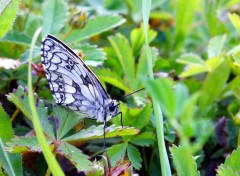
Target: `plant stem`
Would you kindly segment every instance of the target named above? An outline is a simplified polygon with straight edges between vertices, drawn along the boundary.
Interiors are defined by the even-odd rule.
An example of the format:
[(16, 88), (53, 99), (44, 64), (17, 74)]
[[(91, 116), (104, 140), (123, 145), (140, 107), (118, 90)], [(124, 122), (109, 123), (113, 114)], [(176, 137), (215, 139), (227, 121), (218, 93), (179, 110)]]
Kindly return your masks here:
[(32, 80), (31, 67), (32, 54), (34, 46), (39, 35), (41, 31), (41, 28), (39, 28), (35, 33), (32, 40), (30, 48), (29, 58), (28, 71), (28, 92), (29, 96), (28, 98), (31, 111), (33, 127), (36, 134), (37, 139), (41, 147), (42, 151), (47, 163), (49, 168), (50, 168), (51, 172), (54, 176), (63, 176), (64, 174), (62, 170), (51, 151), (41, 128), (40, 122), (36, 108), (35, 103), (33, 92)]
[(63, 36), (62, 41), (64, 41), (70, 34), (73, 30), (72, 26), (70, 29), (71, 30), (68, 30), (66, 34)]
[[(163, 119), (162, 112), (160, 106), (155, 98), (156, 97), (152, 97), (153, 106), (154, 110), (154, 114), (156, 121), (156, 125), (158, 144), (159, 154), (160, 158), (161, 170), (163, 176), (169, 176), (171, 175), (171, 171), (169, 162), (167, 154), (166, 149), (164, 138)], [(144, 26), (145, 40), (145, 44), (147, 53), (148, 63), (148, 72), (149, 78), (153, 80), (154, 79), (153, 72), (152, 54), (149, 46), (148, 37), (148, 23), (151, 7), (151, 0), (142, 0), (142, 9)]]
[(11, 118), (11, 121), (13, 121), (17, 115), (17, 114), (21, 111), (17, 108)]

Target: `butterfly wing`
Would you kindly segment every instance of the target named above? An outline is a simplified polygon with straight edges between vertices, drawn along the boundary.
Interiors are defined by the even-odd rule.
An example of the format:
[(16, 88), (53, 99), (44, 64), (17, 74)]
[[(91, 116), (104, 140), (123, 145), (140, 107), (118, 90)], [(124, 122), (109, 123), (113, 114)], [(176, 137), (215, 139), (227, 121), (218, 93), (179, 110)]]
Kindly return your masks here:
[(80, 57), (75, 54), (72, 50), (59, 40), (53, 36), (48, 35), (43, 38), (41, 47), (42, 63), (44, 67), (45, 73), (49, 83), (50, 88), (57, 103), (64, 105), (83, 114), (88, 118), (96, 119), (100, 111), (103, 111), (103, 108), (106, 103), (106, 101), (110, 99), (106, 92), (99, 81), (94, 74), (85, 64)]

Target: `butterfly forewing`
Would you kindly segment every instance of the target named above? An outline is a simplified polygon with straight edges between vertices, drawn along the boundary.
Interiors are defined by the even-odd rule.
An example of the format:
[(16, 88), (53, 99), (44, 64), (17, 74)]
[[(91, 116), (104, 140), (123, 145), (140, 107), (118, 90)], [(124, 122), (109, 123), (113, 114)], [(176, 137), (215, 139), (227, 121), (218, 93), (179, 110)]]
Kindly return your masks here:
[(118, 106), (115, 113), (110, 114), (107, 109), (110, 102), (113, 102), (108, 95), (95, 75), (75, 53), (63, 43), (59, 40), (51, 35), (47, 35), (47, 36), (43, 38), (41, 48), (42, 62), (49, 85), (55, 99), (56, 103), (64, 105), (85, 115), (85, 117), (95, 119), (99, 121), (106, 121), (108, 115), (109, 116), (116, 115), (118, 112)]

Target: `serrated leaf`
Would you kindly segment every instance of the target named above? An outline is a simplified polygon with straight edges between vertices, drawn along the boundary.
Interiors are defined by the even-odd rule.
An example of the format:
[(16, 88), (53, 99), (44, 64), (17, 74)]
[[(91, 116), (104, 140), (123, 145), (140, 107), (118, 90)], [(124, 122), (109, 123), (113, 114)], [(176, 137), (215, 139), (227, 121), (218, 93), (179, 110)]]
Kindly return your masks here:
[[(14, 89), (13, 93), (9, 93), (7, 96), (7, 99), (12, 102), (22, 111), (25, 116), (31, 120), (32, 119), (31, 112), (28, 99), (27, 89), (25, 89), (21, 86), (17, 86), (19, 87), (16, 89)], [(42, 100), (39, 99), (35, 93), (35, 99), (37, 112), (43, 129), (45, 133), (51, 137), (53, 140), (55, 137), (52, 125), (49, 123), (48, 118), (48, 110), (45, 106)]]
[(170, 149), (173, 159), (174, 164), (176, 167), (177, 172), (179, 176), (186, 176), (184, 175), (191, 176), (200, 176), (199, 170), (198, 172), (197, 169), (197, 165), (194, 159), (194, 158), (188, 150), (185, 149), (187, 148), (174, 146), (170, 148)]
[(83, 29), (79, 30), (73, 30), (72, 32), (66, 40), (67, 41), (75, 41), (75, 42), (83, 40), (94, 36), (101, 33), (119, 26), (125, 22), (125, 19), (120, 16), (114, 15), (104, 15), (100, 16), (96, 16), (95, 18), (89, 20)]
[(22, 170), (22, 162), (21, 155), (19, 154), (11, 154), (2, 149), (5, 147), (5, 143), (9, 141), (10, 141), (10, 139), (14, 137), (14, 135), (10, 119), (4, 110), (1, 104), (0, 105), (0, 162), (5, 171), (9, 176), (13, 176), (18, 175), (20, 176), (23, 175)]
[(77, 47), (76, 48), (81, 50), (83, 54), (86, 58), (86, 61), (85, 62), (87, 65), (95, 67), (99, 65), (102, 65), (103, 61), (106, 60), (106, 54), (103, 50), (102, 48), (97, 48), (97, 45), (92, 45), (87, 44)]
[(75, 166), (78, 171), (78, 172), (83, 171), (87, 171), (91, 170), (92, 163), (87, 159), (89, 158), (88, 156), (83, 154), (82, 151), (71, 145), (67, 143), (63, 142), (61, 142), (58, 147), (57, 153), (63, 155)]
[(108, 148), (107, 151), (109, 158), (110, 156), (111, 166), (115, 166), (115, 165), (119, 160), (120, 162), (123, 161), (126, 151), (128, 143), (127, 145), (127, 143), (124, 143), (120, 144), (114, 145)]
[(62, 0), (47, 0), (49, 1), (45, 1), (42, 6), (42, 12), (43, 24), (42, 37), (43, 37), (47, 34), (49, 34), (56, 35), (64, 26), (67, 20), (67, 12), (68, 14), (67, 4)]
[[(103, 125), (98, 125), (100, 126), (92, 126), (86, 129), (87, 130), (83, 129), (77, 133), (62, 140), (67, 141), (86, 140), (98, 139), (102, 139), (103, 137), (103, 131), (104, 133)], [(140, 131), (138, 129), (131, 127), (125, 127), (117, 126), (117, 127), (113, 124), (105, 129), (106, 131), (106, 136), (104, 137), (108, 138), (115, 137), (133, 135), (138, 134)]]
[(100, 80), (108, 83), (126, 92), (126, 93), (130, 93), (131, 92), (129, 88), (125, 86), (124, 82), (121, 77), (119, 77), (116, 73), (109, 70), (103, 69), (98, 69), (96, 72), (98, 77)]
[(138, 149), (139, 148), (137, 148), (134, 146), (129, 144), (127, 147), (127, 152), (129, 159), (133, 166), (136, 170), (140, 170), (141, 166), (142, 167), (141, 163), (142, 161), (140, 153)]
[[(138, 57), (140, 53), (141, 49), (143, 46), (145, 42), (145, 38), (143, 25), (141, 24), (140, 28), (136, 28), (132, 30), (130, 36), (131, 44), (133, 51), (133, 55), (136, 57)], [(148, 32), (148, 42), (150, 43), (156, 38), (157, 34), (158, 33), (151, 29), (149, 29)]]
[(233, 172), (235, 171), (231, 168), (229, 167), (220, 167), (217, 171), (218, 175), (217, 173), (217, 176), (239, 176), (240, 174), (239, 172)]
[(208, 57), (211, 58), (219, 56), (221, 54), (224, 44), (224, 43), (226, 39), (226, 35), (223, 35), (214, 37), (209, 41), (208, 48), (207, 53), (208, 51)]
[(205, 107), (210, 106), (211, 106), (213, 102), (217, 100), (218, 97), (223, 89), (225, 84), (228, 79), (230, 72), (230, 67), (227, 60), (224, 59), (226, 58), (221, 58), (221, 61), (219, 65), (211, 72), (209, 72), (204, 82), (203, 83), (202, 90), (201, 88), (202, 93), (199, 100), (199, 104), (201, 109), (203, 110)]
[(0, 9), (0, 22), (1, 20), (0, 27), (0, 39), (11, 29), (14, 22), (16, 18), (17, 13), (20, 0), (1, 0), (0, 3), (1, 4)]
[[(122, 117), (123, 125), (128, 126), (132, 126), (138, 129), (141, 129), (148, 124), (149, 120), (150, 120), (152, 111), (151, 104), (149, 104), (140, 109), (141, 108), (129, 108), (124, 104), (122, 102), (120, 108), (123, 115)], [(115, 117), (113, 120), (114, 124), (121, 125), (120, 121), (120, 117)]]
[(120, 34), (118, 34), (109, 38), (110, 42), (114, 49), (118, 57), (118, 59), (120, 63), (124, 73), (125, 76), (126, 74), (127, 81), (130, 86), (134, 91), (136, 87), (135, 70), (135, 60), (133, 56), (132, 50), (128, 41), (126, 37)]
[(229, 172), (232, 171), (232, 172), (240, 174), (240, 147), (239, 147), (231, 153), (231, 155), (226, 158), (224, 164), (221, 165), (217, 172), (218, 172), (219, 175), (224, 175), (225, 172)]
[[(12, 142), (8, 142), (5, 148), (6, 151), (13, 153), (30, 152), (42, 152), (41, 147), (36, 137), (24, 137), (20, 138), (14, 138), (10, 141)], [(53, 144), (52, 146), (51, 145), (52, 142), (50, 140), (47, 140), (49, 147), (50, 145), (53, 148)]]
[(144, 132), (138, 135), (136, 135), (132, 137), (130, 142), (136, 145), (141, 146), (146, 146), (148, 147), (149, 145), (153, 145), (153, 144), (155, 141), (155, 135), (151, 132)]
[(64, 107), (58, 106), (52, 110), (54, 111), (54, 112), (56, 116), (54, 116), (56, 124), (57, 136), (56, 138), (58, 139), (62, 139), (73, 127), (77, 125), (79, 121), (80, 121), (85, 118), (83, 117), (82, 117), (76, 112)]

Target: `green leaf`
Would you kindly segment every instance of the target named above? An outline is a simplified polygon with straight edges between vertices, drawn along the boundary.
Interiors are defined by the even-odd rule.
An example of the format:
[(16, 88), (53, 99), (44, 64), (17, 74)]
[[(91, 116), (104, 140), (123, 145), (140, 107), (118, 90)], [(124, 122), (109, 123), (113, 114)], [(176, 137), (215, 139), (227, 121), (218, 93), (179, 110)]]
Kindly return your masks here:
[[(176, 53), (180, 49), (183, 44), (191, 26), (192, 21), (194, 16), (195, 16), (194, 14), (199, 4), (199, 0), (192, 1), (184, 0), (178, 0), (176, 4), (176, 17), (175, 15), (176, 25), (174, 39), (174, 45), (176, 49)], [(189, 5), (186, 5), (187, 4)]]
[(237, 149), (232, 152), (230, 156), (227, 157), (224, 163), (224, 164), (221, 165), (217, 172), (219, 173), (223, 172), (224, 169), (229, 170), (228, 168), (232, 168), (231, 169), (234, 173), (238, 173), (239, 176), (240, 172), (240, 147), (237, 148)]
[(181, 57), (176, 60), (179, 63), (186, 65), (185, 69), (184, 70), (179, 76), (182, 77), (186, 77), (191, 76), (208, 71), (208, 69), (206, 65), (202, 59), (197, 55), (193, 53), (188, 53), (180, 56)]
[(236, 172), (233, 172), (235, 171), (231, 169), (233, 168), (225, 167), (220, 167), (217, 171), (218, 175), (217, 173), (217, 176), (239, 176), (240, 173)]
[(224, 44), (226, 40), (226, 35), (223, 35), (214, 37), (209, 41), (208, 48), (207, 53), (208, 51), (208, 57), (211, 58), (218, 56), (221, 54)]
[[(133, 51), (133, 55), (136, 57), (138, 57), (140, 53), (141, 49), (143, 46), (145, 42), (145, 38), (143, 25), (141, 24), (140, 28), (136, 28), (132, 30), (130, 36), (131, 44)], [(149, 29), (148, 32), (148, 40), (150, 44), (155, 38), (156, 38), (157, 34), (158, 33), (151, 29)]]
[(82, 151), (75, 147), (67, 143), (63, 142), (61, 142), (58, 148), (57, 153), (63, 155), (75, 166), (78, 171), (78, 172), (83, 171), (87, 171), (91, 170), (91, 167), (92, 163), (88, 160), (89, 158), (88, 156), (83, 154)]
[(234, 13), (235, 14), (228, 13), (228, 16), (231, 22), (237, 30), (239, 33), (240, 31), (240, 20), (239, 15), (238, 15)]
[(209, 72), (203, 84), (201, 91), (202, 91), (199, 101), (199, 105), (202, 110), (208, 106), (211, 106), (213, 102), (217, 100), (223, 89), (225, 84), (228, 79), (230, 72), (230, 67), (227, 60), (224, 59), (226, 58), (221, 58), (221, 61), (217, 68), (216, 68), (211, 72)]
[[(128, 126), (132, 126), (138, 129), (142, 129), (144, 127), (148, 124), (151, 117), (152, 111), (152, 106), (151, 104), (147, 104), (147, 105), (140, 109), (141, 108), (128, 108), (125, 104), (121, 103), (120, 108), (123, 115), (122, 117), (123, 125)], [(119, 125), (121, 125), (120, 120), (120, 116), (113, 118), (113, 123)]]
[(205, 64), (203, 59), (198, 55), (194, 53), (184, 53), (186, 54), (182, 54), (176, 61), (179, 63), (187, 65), (200, 65), (204, 66)]
[(145, 81), (145, 84), (149, 93), (151, 94), (151, 96), (156, 98), (160, 105), (164, 114), (168, 117), (170, 118), (177, 117), (180, 115), (182, 108), (185, 102), (188, 97), (188, 91), (186, 87), (182, 84), (178, 84), (174, 85), (174, 83), (172, 80), (165, 78), (160, 78), (162, 79), (151, 80)]
[[(87, 130), (83, 129), (77, 133), (76, 133), (73, 135), (65, 138), (64, 141), (68, 141), (84, 140), (101, 139), (103, 138), (103, 131), (104, 133), (103, 125), (98, 125), (100, 126), (92, 126), (86, 129)], [(138, 129), (131, 127), (123, 127), (123, 128), (120, 126), (117, 127), (113, 124), (105, 129), (106, 131), (106, 136), (104, 137), (109, 138), (122, 136), (126, 136), (139, 134), (140, 131)]]
[(86, 61), (85, 62), (87, 65), (95, 67), (99, 65), (102, 65), (103, 61), (106, 60), (106, 54), (103, 50), (102, 48), (97, 48), (97, 45), (93, 45), (85, 44), (86, 45), (82, 45), (78, 47), (75, 48), (82, 50), (83, 55), (86, 57)]
[(155, 140), (155, 135), (151, 132), (144, 132), (138, 135), (133, 135), (135, 136), (131, 137), (131, 141), (129, 141), (133, 144), (140, 146), (145, 146), (149, 147), (149, 146), (154, 144)]
[(79, 41), (92, 37), (96, 35), (114, 28), (118, 26), (119, 26), (125, 22), (125, 18), (124, 20), (121, 16), (113, 15), (103, 15), (101, 16), (97, 16), (94, 18), (89, 20), (83, 29), (79, 30), (73, 30), (69, 36), (66, 40), (67, 41), (75, 41), (75, 42)]
[(49, 34), (56, 35), (64, 26), (67, 20), (67, 12), (68, 14), (67, 4), (62, 0), (47, 0), (49, 1), (45, 1), (42, 5), (42, 12), (43, 24), (42, 37), (43, 37), (47, 34)]
[(109, 158), (110, 156), (110, 161), (112, 166), (115, 166), (116, 163), (120, 161), (123, 161), (127, 148), (128, 143), (127, 145), (127, 143), (124, 143), (120, 144), (114, 145), (108, 148), (107, 151)]
[[(23, 113), (27, 118), (31, 120), (32, 118), (29, 102), (28, 98), (27, 89), (25, 89), (21, 86), (17, 86), (19, 87), (16, 89), (14, 89), (13, 93), (9, 93), (7, 96), (7, 99), (15, 104)], [(52, 125), (49, 123), (48, 118), (48, 110), (45, 106), (42, 100), (39, 99), (35, 93), (35, 99), (37, 110), (38, 115), (41, 122), (42, 127), (45, 133), (51, 137), (53, 139), (55, 139), (55, 135), (54, 134)]]
[(76, 112), (64, 107), (58, 106), (52, 110), (54, 111), (54, 112), (56, 116), (54, 116), (56, 124), (57, 134), (56, 140), (57, 139), (61, 139), (75, 126), (79, 123), (79, 121), (83, 120), (84, 118), (79, 115), (80, 114)]
[(120, 63), (124, 73), (124, 75), (126, 75), (128, 83), (133, 90), (137, 87), (136, 86), (135, 81), (136, 83), (135, 74), (135, 68), (134, 63), (135, 65), (135, 60), (133, 56), (132, 50), (127, 39), (127, 38), (120, 34), (118, 34), (109, 38), (110, 42), (114, 49), (118, 57), (118, 59)]
[(2, 106), (2, 104), (0, 104), (0, 150), (0, 163), (5, 171), (9, 176), (13, 176), (18, 175), (20, 176), (23, 175), (22, 170), (22, 162), (21, 155), (19, 154), (11, 154), (2, 149), (5, 147), (6, 142), (9, 142), (12, 137), (13, 139), (14, 135), (11, 122), (10, 119), (4, 110)]
[(24, 33), (16, 32), (15, 31), (10, 33), (9, 33), (5, 36), (4, 36), (2, 40), (5, 41), (18, 44), (20, 45), (24, 45), (25, 46), (30, 47), (31, 41), (32, 39), (25, 34)]
[(198, 172), (197, 170), (197, 165), (194, 158), (188, 150), (185, 149), (187, 148), (174, 146), (170, 148), (170, 149), (173, 159), (174, 164), (176, 168), (177, 172), (179, 176), (200, 176), (199, 170)]
[[(21, 55), (20, 60), (22, 62), (26, 62), (29, 58), (29, 54), (30, 50), (26, 49), (28, 50), (24, 50), (26, 51)], [(37, 47), (36, 46), (32, 52), (32, 58), (34, 58), (38, 57), (40, 52), (40, 48)]]
[[(5, 148), (6, 151), (13, 153), (30, 152), (42, 152), (41, 147), (36, 137), (23, 137), (21, 138), (14, 138), (10, 141), (12, 142), (8, 142), (6, 147)], [(51, 146), (51, 143), (53, 143), (49, 140), (47, 140), (49, 146)], [(52, 147), (53, 149), (53, 146)]]
[(122, 78), (117, 75), (116, 73), (106, 69), (98, 69), (96, 72), (97, 75), (100, 80), (110, 84), (126, 92), (126, 93), (130, 93), (132, 91), (127, 87), (126, 87), (124, 82)]
[(139, 148), (137, 148), (134, 146), (129, 144), (127, 147), (127, 152), (129, 159), (133, 166), (136, 170), (140, 170), (142, 166), (141, 163), (142, 161), (140, 153), (138, 149)]
[(19, 4), (20, 2), (20, 0), (1, 0), (0, 3), (1, 4), (0, 9), (0, 22), (1, 20), (0, 27), (0, 39), (11, 29), (14, 22), (16, 18)]

